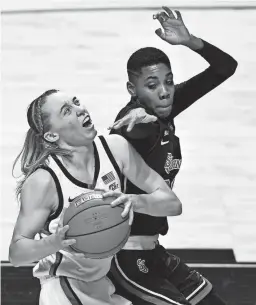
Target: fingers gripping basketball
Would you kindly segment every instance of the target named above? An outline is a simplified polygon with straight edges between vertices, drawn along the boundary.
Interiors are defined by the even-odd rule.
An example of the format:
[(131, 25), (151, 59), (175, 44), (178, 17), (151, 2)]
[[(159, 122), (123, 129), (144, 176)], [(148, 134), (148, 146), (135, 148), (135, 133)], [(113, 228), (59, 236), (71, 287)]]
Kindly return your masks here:
[(92, 192), (88, 193), (82, 194), (76, 198), (65, 212), (63, 222), (64, 227), (68, 224), (69, 228), (66, 232), (66, 243), (68, 239), (75, 239), (76, 243), (69, 246), (74, 250), (82, 253), (89, 258), (105, 258), (113, 255), (119, 251), (125, 244), (130, 234), (129, 217), (129, 212), (123, 217), (120, 215), (125, 211), (122, 206), (111, 207), (111, 204), (117, 197), (111, 197), (103, 198), (102, 192)]
[(58, 226), (56, 233), (52, 234), (47, 237), (48, 241), (54, 248), (56, 252), (62, 249), (64, 249), (76, 243), (76, 240), (74, 239), (67, 239), (66, 233), (69, 229), (69, 226), (67, 225), (63, 227), (62, 226)]
[(129, 224), (131, 227), (133, 220), (134, 217), (133, 212), (133, 202), (136, 202), (136, 198), (135, 200), (136, 195), (128, 194), (123, 194), (122, 192), (118, 191), (114, 190), (116, 191), (109, 191), (103, 194), (104, 199), (105, 198), (110, 197), (114, 197), (118, 198), (111, 202), (111, 206), (114, 207), (118, 206), (122, 206), (124, 209), (121, 215), (121, 216), (125, 218), (128, 214), (129, 216)]

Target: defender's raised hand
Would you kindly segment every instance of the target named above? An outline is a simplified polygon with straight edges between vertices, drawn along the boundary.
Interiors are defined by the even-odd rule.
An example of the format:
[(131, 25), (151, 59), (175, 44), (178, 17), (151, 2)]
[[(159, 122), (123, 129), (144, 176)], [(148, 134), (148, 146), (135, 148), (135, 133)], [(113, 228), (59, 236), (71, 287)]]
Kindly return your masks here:
[(190, 41), (191, 37), (191, 36), (183, 21), (182, 17), (180, 12), (176, 10), (175, 11), (177, 15), (177, 19), (170, 8), (163, 6), (164, 11), (160, 12), (155, 15), (153, 15), (153, 19), (158, 19), (163, 29), (159, 28), (155, 32), (160, 38), (173, 45), (185, 45)]

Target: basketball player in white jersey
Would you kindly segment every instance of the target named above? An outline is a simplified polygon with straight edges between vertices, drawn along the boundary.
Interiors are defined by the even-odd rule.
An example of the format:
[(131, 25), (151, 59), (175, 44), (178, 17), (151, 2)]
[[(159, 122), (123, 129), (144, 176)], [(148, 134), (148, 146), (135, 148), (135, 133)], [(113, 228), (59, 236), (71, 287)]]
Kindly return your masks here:
[[(94, 189), (115, 190), (118, 198), (112, 204), (124, 203), (123, 218), (129, 213), (132, 220), (132, 211), (158, 216), (172, 216), (181, 214), (181, 203), (175, 195), (160, 176), (146, 165), (140, 156), (125, 139), (117, 135), (110, 135), (106, 137), (96, 137), (97, 133), (86, 109), (81, 106), (77, 98), (56, 90), (49, 90), (33, 101), (28, 108), (27, 117), (30, 127), (22, 150), (15, 162), (21, 157), (21, 168), (25, 178), (17, 185), (17, 195), (20, 200), (21, 205), (9, 251), (9, 257), (12, 264), (18, 267), (32, 262), (39, 261), (33, 270), (34, 276), (39, 278), (41, 284), (40, 305), (84, 305), (124, 305), (132, 303), (115, 293), (115, 288), (106, 275), (109, 271), (112, 257), (101, 259), (86, 259), (83, 254), (73, 252), (69, 246), (76, 242), (72, 239), (65, 239), (65, 234), (68, 230), (68, 226), (63, 226), (63, 216), (65, 210), (76, 196)], [(132, 182), (147, 193), (142, 195), (122, 195), (122, 183), (121, 174), (125, 175)], [(38, 233), (41, 239), (34, 239)]]

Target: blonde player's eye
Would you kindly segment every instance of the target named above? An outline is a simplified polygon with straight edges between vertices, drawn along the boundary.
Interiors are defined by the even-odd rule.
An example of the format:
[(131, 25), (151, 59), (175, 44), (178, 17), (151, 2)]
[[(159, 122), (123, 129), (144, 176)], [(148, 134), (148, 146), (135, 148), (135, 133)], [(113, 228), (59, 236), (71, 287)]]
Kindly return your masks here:
[(80, 106), (80, 102), (77, 98), (73, 103), (77, 106)]
[(70, 114), (71, 112), (71, 107), (66, 107), (64, 111), (64, 115)]

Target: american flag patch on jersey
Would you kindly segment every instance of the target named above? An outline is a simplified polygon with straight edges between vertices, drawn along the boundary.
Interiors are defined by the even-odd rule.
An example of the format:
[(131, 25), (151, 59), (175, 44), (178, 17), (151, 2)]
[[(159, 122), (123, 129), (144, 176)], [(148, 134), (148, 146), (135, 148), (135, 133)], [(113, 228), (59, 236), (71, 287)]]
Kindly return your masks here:
[(101, 177), (103, 181), (105, 184), (109, 184), (111, 182), (115, 180), (115, 177), (112, 171), (110, 172), (105, 175)]

